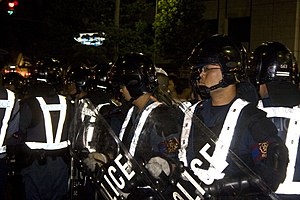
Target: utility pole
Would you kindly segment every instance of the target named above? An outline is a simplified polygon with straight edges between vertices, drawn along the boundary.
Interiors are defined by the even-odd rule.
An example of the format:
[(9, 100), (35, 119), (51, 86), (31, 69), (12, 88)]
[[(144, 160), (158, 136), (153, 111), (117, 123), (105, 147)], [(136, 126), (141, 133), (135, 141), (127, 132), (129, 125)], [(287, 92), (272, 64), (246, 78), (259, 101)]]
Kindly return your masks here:
[[(157, 49), (156, 41), (157, 43), (156, 38), (156, 31), (155, 29), (154, 38), (154, 48), (153, 61), (155, 65), (156, 61), (157, 58), (156, 57), (156, 50), (157, 52), (156, 47)], [(158, 0), (156, 0), (155, 5), (155, 15), (154, 20), (156, 20), (156, 16), (158, 11)]]
[[(119, 31), (119, 25), (120, 9), (120, 0), (115, 0), (115, 13), (114, 24), (117, 30)], [(119, 48), (118, 50), (118, 45), (115, 41), (114, 48), (114, 59), (116, 60), (118, 56)]]

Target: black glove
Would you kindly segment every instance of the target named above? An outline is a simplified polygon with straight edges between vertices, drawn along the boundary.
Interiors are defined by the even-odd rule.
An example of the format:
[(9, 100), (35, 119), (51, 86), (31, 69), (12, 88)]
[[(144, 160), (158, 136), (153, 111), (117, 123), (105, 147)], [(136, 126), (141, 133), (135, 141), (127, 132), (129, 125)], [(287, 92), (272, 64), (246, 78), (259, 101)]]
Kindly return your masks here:
[(273, 142), (275, 143), (270, 144), (268, 148), (267, 157), (268, 168), (265, 169), (265, 173), (263, 173), (268, 175), (264, 177), (264, 178), (266, 182), (270, 187), (271, 189), (275, 191), (278, 187), (280, 183), (281, 183), (285, 180), (286, 176), (286, 171), (289, 160), (288, 155), (288, 151), (287, 147), (283, 144), (278, 142), (278, 143)]
[(217, 196), (223, 195), (230, 196), (236, 196), (240, 194), (244, 194), (252, 192), (257, 192), (257, 190), (255, 191), (252, 189), (256, 187), (260, 180), (259, 178), (243, 177), (245, 178), (225, 178), (220, 180), (216, 180), (213, 184), (209, 185), (204, 185), (203, 187), (205, 191), (205, 195), (206, 199), (213, 199)]

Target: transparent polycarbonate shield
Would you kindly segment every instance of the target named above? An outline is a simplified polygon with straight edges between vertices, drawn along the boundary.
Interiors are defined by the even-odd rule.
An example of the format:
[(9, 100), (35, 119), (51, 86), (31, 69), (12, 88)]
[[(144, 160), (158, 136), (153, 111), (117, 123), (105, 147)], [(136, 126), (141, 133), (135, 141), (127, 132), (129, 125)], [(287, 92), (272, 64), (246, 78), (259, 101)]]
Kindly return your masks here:
[(88, 99), (82, 99), (80, 105), (79, 103), (78, 110), (76, 116), (77, 121), (75, 122), (76, 132), (75, 130), (76, 136), (74, 139), (74, 149), (81, 151), (86, 151), (90, 153), (95, 152), (99, 152), (118, 151), (118, 147), (115, 141), (111, 139), (109, 132), (103, 123), (99, 123), (99, 116), (98, 111)]
[[(165, 94), (172, 104), (160, 103), (149, 104), (143, 112), (136, 112), (136, 110), (128, 110), (128, 116), (133, 118), (137, 122), (130, 126), (132, 122), (128, 118), (120, 133), (114, 133), (108, 123), (96, 112), (94, 112), (95, 122), (88, 120), (80, 126), (80, 130), (85, 130), (76, 137), (74, 147), (76, 151), (80, 149), (83, 150), (84, 154), (76, 154), (81, 156), (80, 161), (82, 171), (93, 180), (94, 185), (106, 199), (141, 199), (152, 196), (155, 199), (199, 199), (205, 199), (210, 195), (218, 195), (218, 189), (213, 193), (207, 190), (209, 187), (223, 178), (227, 172), (227, 169), (234, 165), (234, 170), (239, 170), (241, 174), (246, 175), (253, 179), (261, 180), (258, 174), (254, 173), (251, 167), (245, 162), (244, 158), (239, 158), (232, 149), (220, 149), (220, 144), (217, 135), (203, 124), (202, 120), (195, 114), (196, 108), (199, 104), (194, 104), (186, 102), (180, 102)], [(266, 199), (278, 199), (275, 193), (262, 181), (258, 181), (255, 186), (260, 189), (260, 196)], [(94, 153), (100, 153), (100, 160), (93, 171), (85, 165), (84, 160)], [(192, 128), (199, 136), (195, 143), (188, 135)], [(244, 198), (243, 194), (236, 193), (233, 198), (239, 199)], [(87, 136), (90, 129), (94, 130), (92, 136)], [(87, 103), (88, 107), (93, 108), (88, 101)], [(92, 138), (88, 143), (85, 138)], [(230, 159), (222, 159), (222, 155)], [(103, 154), (107, 160), (103, 161)], [(167, 165), (171, 166), (169, 169)]]
[[(74, 160), (74, 167), (78, 170), (93, 183), (94, 188), (106, 199), (140, 199), (147, 198), (164, 199), (164, 196), (160, 192), (157, 185), (146, 169), (143, 160), (137, 159), (130, 154), (126, 146), (121, 141), (118, 134), (114, 133), (113, 130), (104, 118), (98, 112), (88, 99), (81, 106), (81, 114), (85, 112), (85, 116), (81, 115), (78, 119), (76, 136), (73, 139), (74, 145), (72, 145), (72, 157)], [(82, 112), (82, 108), (86, 110)]]
[[(231, 141), (230, 131), (225, 129), (226, 135), (218, 136), (203, 123), (203, 117), (198, 117), (196, 113), (200, 106), (200, 101), (182, 102), (178, 101), (178, 99), (174, 99), (166, 93), (164, 95), (169, 97), (172, 101), (173, 105), (177, 105), (181, 110), (183, 117), (181, 117), (182, 123), (182, 128), (180, 136), (180, 147), (178, 152), (179, 164), (177, 168), (180, 170), (180, 174), (179, 178), (175, 179), (171, 177), (169, 180), (174, 187), (169, 191), (174, 199), (205, 199), (209, 197), (219, 199), (225, 199), (232, 198), (239, 199), (255, 197), (259, 196), (264, 199), (279, 199), (272, 189), (266, 184), (258, 174), (253, 171), (252, 164), (247, 163), (245, 158), (241, 158), (234, 153), (235, 151), (230, 147)], [(260, 180), (255, 182), (250, 182), (259, 190), (256, 190), (252, 193), (243, 193), (243, 192), (233, 194), (231, 189), (227, 187), (228, 192), (221, 191), (223, 186), (221, 180), (226, 178), (226, 173), (232, 173), (232, 170), (240, 173), (241, 177), (247, 177), (252, 180)], [(233, 128), (237, 119), (230, 117), (228, 122), (228, 120), (224, 122), (223, 126)], [(192, 130), (197, 135), (197, 139), (194, 135), (190, 136)], [(220, 131), (223, 127), (217, 127)], [(237, 111), (233, 108), (231, 109)]]

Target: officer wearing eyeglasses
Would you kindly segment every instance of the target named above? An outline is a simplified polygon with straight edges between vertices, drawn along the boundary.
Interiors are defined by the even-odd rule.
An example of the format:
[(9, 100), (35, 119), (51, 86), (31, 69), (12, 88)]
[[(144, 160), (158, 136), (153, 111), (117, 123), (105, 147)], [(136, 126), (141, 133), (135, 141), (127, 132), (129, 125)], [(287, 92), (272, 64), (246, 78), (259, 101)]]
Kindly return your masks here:
[(196, 46), (188, 60), (192, 67), (199, 72), (196, 91), (204, 100), (195, 104), (186, 111), (180, 143), (179, 158), (186, 168), (190, 169), (195, 176), (198, 184), (206, 190), (204, 196), (219, 199), (276, 199), (276, 194), (273, 192), (284, 179), (288, 160), (287, 149), (284, 143), (277, 135), (277, 130), (273, 123), (266, 117), (266, 113), (256, 108), (256, 105), (244, 100), (239, 94), (237, 90), (237, 85), (242, 81), (243, 69), (246, 63), (244, 55), (245, 50), (242, 45), (226, 35), (213, 35), (200, 43)]

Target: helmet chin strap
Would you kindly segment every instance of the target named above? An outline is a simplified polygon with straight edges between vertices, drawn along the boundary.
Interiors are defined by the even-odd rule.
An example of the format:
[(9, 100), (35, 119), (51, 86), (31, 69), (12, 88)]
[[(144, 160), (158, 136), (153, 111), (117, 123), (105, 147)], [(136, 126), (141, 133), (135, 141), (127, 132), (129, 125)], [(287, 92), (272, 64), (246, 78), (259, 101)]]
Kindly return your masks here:
[(223, 79), (219, 82), (219, 83), (215, 85), (208, 88), (211, 92), (212, 91), (216, 89), (221, 88), (228, 86), (229, 85), (225, 83)]
[(132, 104), (134, 100), (138, 99), (140, 97), (146, 93), (141, 94), (140, 96), (134, 97), (130, 97), (132, 98), (128, 101)]
[(129, 101), (130, 104), (132, 104), (134, 100), (138, 99), (135, 97), (131, 97), (131, 99)]
[(219, 88), (222, 88), (227, 86), (228, 84), (225, 83), (223, 79), (219, 82), (219, 83), (213, 86), (209, 87), (205, 86), (201, 86), (201, 85), (197, 87), (197, 90), (196, 90), (199, 95), (203, 98), (206, 99), (210, 98), (210, 92)]
[(128, 101), (132, 104), (133, 101), (137, 99), (141, 96), (145, 94), (142, 89), (137, 87), (138, 88), (131, 88), (127, 86), (126, 86), (129, 93), (131, 97), (132, 98)]

